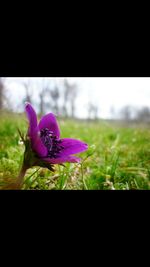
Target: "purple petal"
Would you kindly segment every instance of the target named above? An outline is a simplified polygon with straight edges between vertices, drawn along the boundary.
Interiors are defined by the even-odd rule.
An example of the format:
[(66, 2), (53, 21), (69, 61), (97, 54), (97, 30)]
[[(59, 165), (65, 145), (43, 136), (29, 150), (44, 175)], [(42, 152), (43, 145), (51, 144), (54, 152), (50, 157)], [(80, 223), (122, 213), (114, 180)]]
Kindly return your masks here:
[(61, 156), (59, 157), (63, 156), (65, 157), (66, 156), (82, 152), (88, 149), (88, 145), (85, 143), (79, 140), (67, 138), (61, 139), (62, 143), (61, 141), (61, 146), (65, 147), (64, 148), (60, 153), (59, 155)]
[(39, 157), (46, 157), (48, 152), (46, 147), (43, 143), (40, 137), (40, 132), (38, 127), (36, 127), (35, 131), (34, 129), (34, 134), (33, 132), (31, 139), (30, 137), (31, 143), (31, 144), (33, 151), (35, 151)]
[(66, 162), (75, 163), (79, 163), (81, 159), (77, 157), (73, 156), (65, 156), (67, 157), (52, 158), (45, 158), (44, 161), (49, 162), (51, 164), (61, 164)]
[(34, 109), (30, 103), (26, 102), (25, 105), (25, 109), (29, 122), (29, 128), (28, 132), (29, 136), (32, 136), (33, 132), (34, 134), (35, 129), (37, 126), (37, 117), (36, 113)]
[(59, 139), (60, 135), (60, 131), (55, 115), (53, 113), (49, 113), (49, 114), (43, 116), (40, 121), (39, 124), (39, 129), (42, 130), (43, 128), (47, 128), (51, 131), (53, 131), (54, 135), (56, 135)]

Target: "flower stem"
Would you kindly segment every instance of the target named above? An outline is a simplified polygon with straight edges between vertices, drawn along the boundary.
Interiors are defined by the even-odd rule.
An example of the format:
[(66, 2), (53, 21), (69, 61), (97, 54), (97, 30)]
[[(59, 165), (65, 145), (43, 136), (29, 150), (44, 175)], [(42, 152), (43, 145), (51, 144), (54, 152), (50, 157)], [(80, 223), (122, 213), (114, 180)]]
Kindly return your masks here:
[(23, 183), (23, 179), (25, 175), (28, 168), (23, 164), (20, 171), (19, 175), (18, 175), (16, 183), (17, 189), (21, 189), (21, 187)]
[(21, 188), (23, 184), (23, 180), (25, 179), (23, 179), (28, 168), (29, 167), (25, 167), (27, 166), (23, 163), (22, 167), (21, 168), (20, 172), (15, 182), (9, 183), (8, 184), (3, 186), (3, 189), (6, 190), (16, 190), (21, 189)]

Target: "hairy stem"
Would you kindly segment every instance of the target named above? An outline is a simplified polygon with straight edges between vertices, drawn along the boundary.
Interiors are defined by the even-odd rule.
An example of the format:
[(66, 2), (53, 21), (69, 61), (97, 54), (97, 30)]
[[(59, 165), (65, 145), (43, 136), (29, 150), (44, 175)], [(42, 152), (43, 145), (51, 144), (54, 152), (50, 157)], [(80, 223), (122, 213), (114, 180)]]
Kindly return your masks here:
[(23, 183), (24, 177), (28, 168), (23, 164), (19, 174), (17, 178), (16, 184), (17, 188), (17, 189), (21, 189)]
[(17, 190), (22, 188), (20, 187), (22, 187), (25, 174), (28, 168), (23, 164), (21, 168), (20, 172), (15, 182), (10, 183), (10, 181), (7, 185), (3, 186), (4, 191), (5, 190)]

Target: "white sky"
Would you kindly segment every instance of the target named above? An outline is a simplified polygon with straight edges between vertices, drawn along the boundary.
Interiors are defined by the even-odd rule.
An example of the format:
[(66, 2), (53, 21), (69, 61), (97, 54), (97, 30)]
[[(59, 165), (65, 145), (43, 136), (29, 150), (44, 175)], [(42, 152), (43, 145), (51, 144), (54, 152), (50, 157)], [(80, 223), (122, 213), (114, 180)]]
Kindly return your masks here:
[[(99, 113), (100, 117), (106, 118), (110, 118), (110, 109), (113, 107), (117, 113), (123, 106), (130, 105), (139, 108), (143, 106), (147, 106), (150, 107), (150, 77), (146, 78), (93, 78), (67, 78), (67, 79), (77, 83), (79, 88), (78, 91), (78, 95), (76, 101), (76, 114), (78, 117), (85, 118), (87, 115), (87, 105), (89, 101), (95, 104), (99, 107)], [(21, 81), (28, 79), (30, 79), (35, 82), (36, 80), (39, 84), (42, 78), (8, 78), (7, 82), (7, 86), (14, 108), (17, 108), (19, 104), (25, 93), (23, 86), (21, 85)], [(32, 91), (33, 96), (34, 100), (38, 103), (37, 89), (37, 85), (34, 84)], [(62, 81), (65, 78), (47, 78), (50, 80), (58, 80), (58, 83)]]

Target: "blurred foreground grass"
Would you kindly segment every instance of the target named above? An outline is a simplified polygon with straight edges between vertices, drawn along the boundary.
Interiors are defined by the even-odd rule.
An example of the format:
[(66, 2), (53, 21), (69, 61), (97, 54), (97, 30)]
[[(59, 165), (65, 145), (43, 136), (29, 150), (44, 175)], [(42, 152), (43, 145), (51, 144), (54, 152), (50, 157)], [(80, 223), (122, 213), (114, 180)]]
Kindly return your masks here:
[[(150, 189), (150, 128), (120, 126), (102, 121), (96, 122), (91, 122), (62, 120), (58, 119), (61, 131), (61, 137), (78, 138), (88, 143), (89, 147), (88, 151), (84, 152), (79, 155), (82, 159), (81, 163), (75, 164), (66, 163), (64, 167), (59, 165), (55, 165), (55, 172), (53, 173), (48, 170), (37, 167), (28, 170), (26, 174), (23, 189), (30, 189), (41, 190), (49, 189), (58, 190), (71, 189), (76, 190), (101, 189), (108, 190), (121, 189), (125, 190), (134, 189)], [(20, 139), (17, 129), (18, 128), (24, 133), (26, 133), (28, 125), (24, 115), (7, 115), (5, 114), (0, 116), (0, 189), (2, 189), (4, 184), (8, 181), (14, 181), (17, 176), (22, 163), (24, 147), (19, 141)]]

